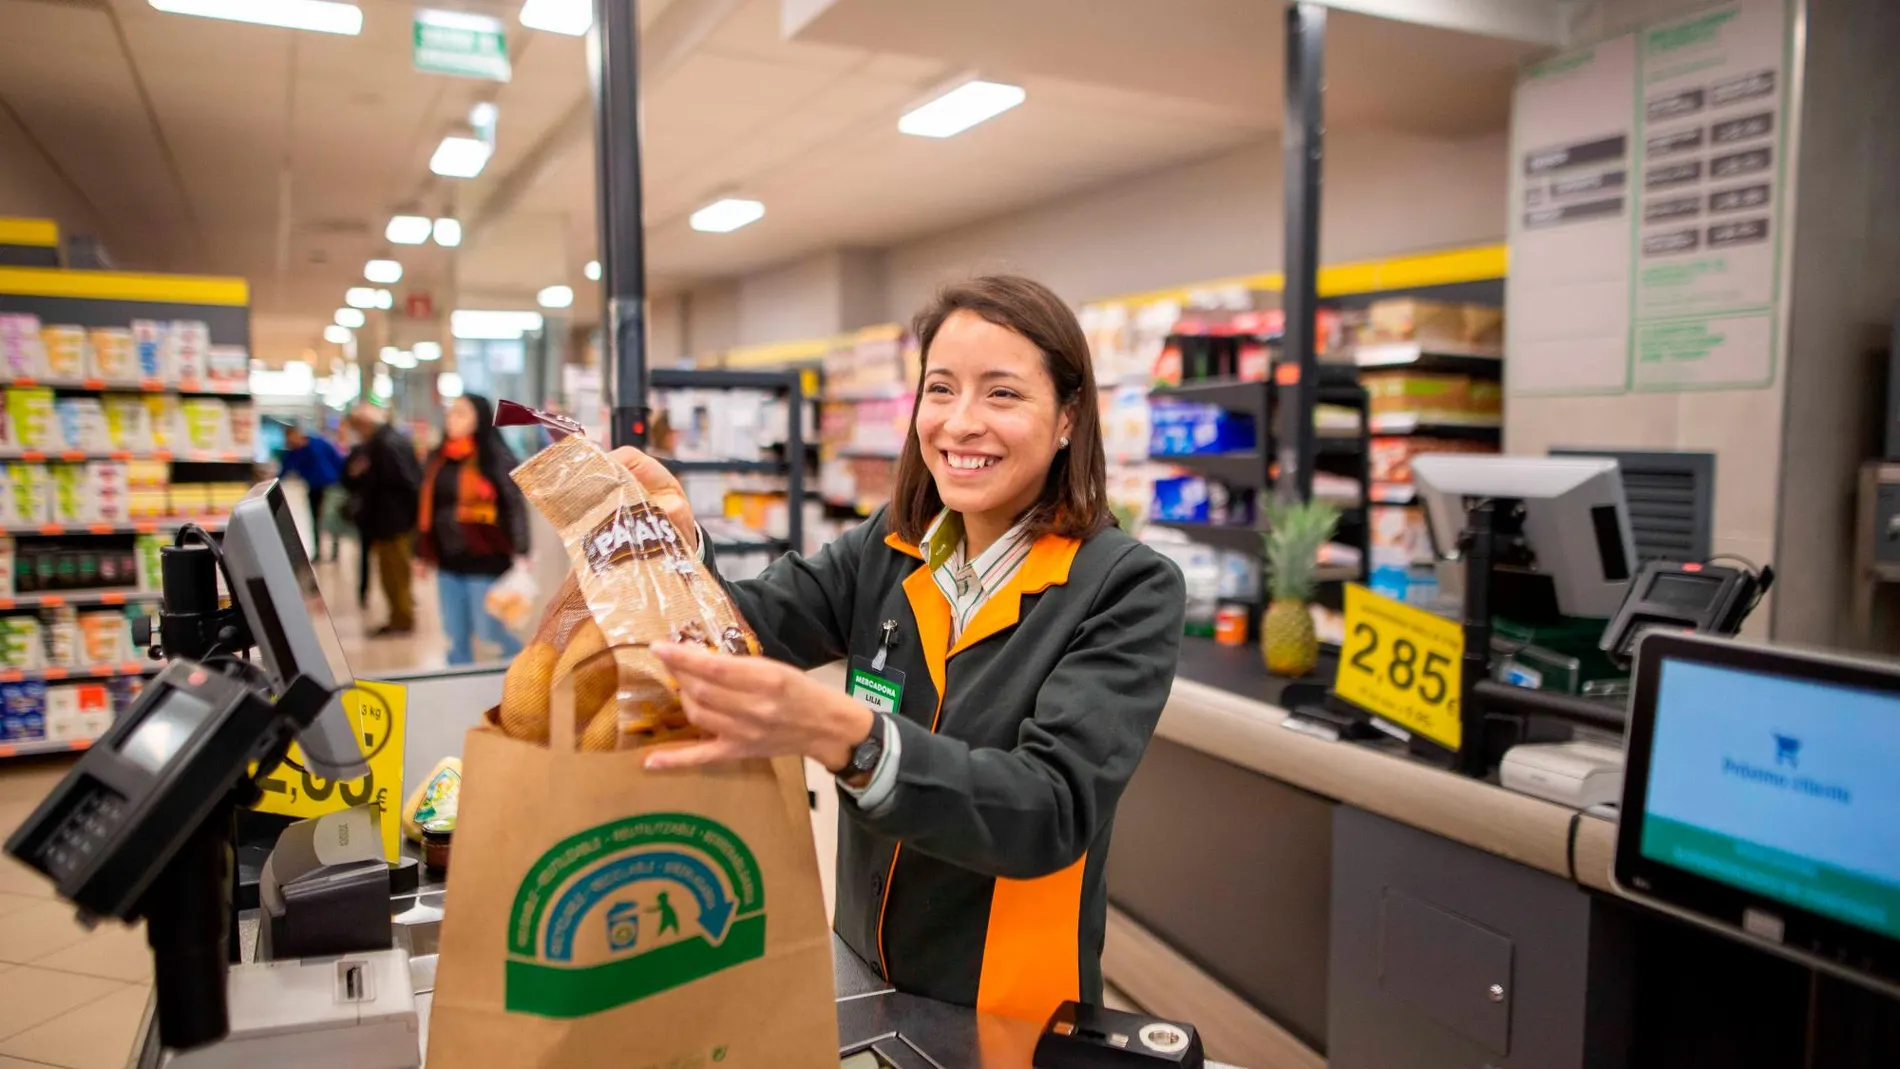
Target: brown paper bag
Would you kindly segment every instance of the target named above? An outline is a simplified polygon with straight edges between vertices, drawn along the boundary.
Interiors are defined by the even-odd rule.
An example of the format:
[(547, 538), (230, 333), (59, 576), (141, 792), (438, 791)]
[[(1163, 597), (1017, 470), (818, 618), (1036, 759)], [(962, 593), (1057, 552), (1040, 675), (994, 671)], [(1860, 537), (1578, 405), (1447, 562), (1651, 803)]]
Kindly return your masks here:
[[(753, 760), (696, 772), (648, 773), (641, 765), (646, 751), (576, 752), (573, 683), (577, 670), (555, 688), (548, 747), (510, 738), (492, 726), (477, 727), (467, 737), (427, 1058), (434, 1069), (533, 1067), (540, 1069), (834, 1069), (838, 1054), (831, 953), (801, 766), (797, 759)], [(616, 659), (623, 680), (636, 678), (622, 647), (595, 656)]]

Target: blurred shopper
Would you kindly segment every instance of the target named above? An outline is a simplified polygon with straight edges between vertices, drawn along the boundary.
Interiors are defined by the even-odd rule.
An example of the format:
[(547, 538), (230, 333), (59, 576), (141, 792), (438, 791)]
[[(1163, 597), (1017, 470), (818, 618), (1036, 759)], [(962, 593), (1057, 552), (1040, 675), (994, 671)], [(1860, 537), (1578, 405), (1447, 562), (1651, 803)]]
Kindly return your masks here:
[(437, 582), (443, 625), (450, 644), (447, 659), (450, 665), (470, 664), (474, 659), (472, 641), (476, 634), (500, 646), (503, 657), (510, 658), (521, 651), (521, 643), (484, 606), (489, 587), (529, 552), (529, 525), (526, 501), (509, 474), (518, 462), (495, 427), (491, 403), (481, 395), (467, 394), (452, 401), (445, 416), (443, 442), (430, 456), (426, 466), (418, 520), (420, 558), (438, 569)]
[[(282, 460), (280, 476), (295, 475), (305, 483), (308, 491), (312, 538), (312, 560), (322, 559), (322, 538), (326, 498), (341, 479), (345, 459), (337, 447), (321, 436), (310, 436), (301, 426), (291, 425), (285, 431), (286, 451)], [(336, 561), (340, 545), (340, 536), (333, 533), (330, 559)]]
[(374, 556), (377, 574), (389, 607), (389, 620), (371, 636), (409, 635), (415, 628), (412, 569), (414, 536), (421, 474), (412, 442), (386, 422), (385, 414), (376, 405), (357, 404), (347, 419), (362, 444), (345, 466), (344, 483), (358, 499), (357, 527), (369, 553)]
[[(369, 538), (362, 536), (361, 518), (363, 511), (362, 494), (350, 485), (346, 474), (341, 489), (344, 496), (342, 515), (345, 521), (357, 535), (359, 543), (358, 562), (358, 607), (367, 609), (372, 570)], [(352, 446), (345, 460), (344, 470), (347, 472), (367, 463), (367, 445), (359, 439)], [(349, 434), (349, 428), (346, 420), (345, 431)]]

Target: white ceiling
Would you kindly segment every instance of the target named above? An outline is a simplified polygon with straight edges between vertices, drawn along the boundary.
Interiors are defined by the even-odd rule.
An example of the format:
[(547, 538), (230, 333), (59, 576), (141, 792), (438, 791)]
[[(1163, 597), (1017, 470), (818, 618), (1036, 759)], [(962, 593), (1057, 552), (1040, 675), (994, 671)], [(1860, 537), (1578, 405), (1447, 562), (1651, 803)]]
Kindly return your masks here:
[[(413, 72), (409, 1), (366, 0), (363, 36), (337, 37), (162, 14), (142, 0), (0, 0), (0, 128), (16, 119), (26, 137), (6, 140), (0, 169), (37, 168), (85, 217), (66, 224), (98, 233), (123, 267), (248, 276), (253, 285), (255, 348), (278, 360), (310, 346), (367, 258), (387, 251), (380, 235), (389, 214), (407, 207), (469, 221), (463, 250), (400, 249), (406, 284), (473, 302), (526, 304), (543, 285), (567, 281), (593, 306), (579, 267), (594, 255), (593, 121), (584, 41), (519, 28), (517, 0), (438, 0), (442, 5), (505, 17), (515, 77), (504, 85)], [(743, 272), (832, 246), (882, 246), (1269, 136), (1281, 124), (1281, 4), (1260, 0), (835, 0), (788, 41), (781, 36), (779, 0), (643, 0), (643, 134), (649, 273), (656, 292)], [(1328, 33), (1328, 123), (1458, 136), (1503, 128), (1513, 72), (1533, 46), (1333, 12)], [(945, 80), (973, 69), (1025, 85), (1028, 104), (956, 138), (938, 141), (898, 135), (895, 118)], [(445, 128), (486, 97), (501, 107), (498, 152), (480, 180), (450, 183), (429, 176), (426, 160)], [(758, 196), (769, 206), (764, 221), (727, 236), (694, 233), (684, 221), (691, 209), (727, 189)]]

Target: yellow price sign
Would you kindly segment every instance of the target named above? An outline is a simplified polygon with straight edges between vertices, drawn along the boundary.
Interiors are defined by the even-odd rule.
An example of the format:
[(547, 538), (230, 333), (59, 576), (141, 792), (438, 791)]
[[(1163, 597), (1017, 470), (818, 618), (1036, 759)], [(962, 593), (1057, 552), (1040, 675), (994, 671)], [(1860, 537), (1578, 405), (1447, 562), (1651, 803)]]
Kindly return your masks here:
[(1462, 733), (1460, 702), (1464, 636), (1460, 623), (1381, 595), (1359, 584), (1349, 584), (1345, 591), (1345, 634), (1334, 690), (1338, 696), (1382, 718), (1455, 751), (1460, 748)]
[(284, 761), (258, 781), (263, 793), (254, 810), (304, 819), (372, 802), (381, 809), (378, 821), (386, 859), (393, 863), (401, 857), (400, 808), (403, 802), (402, 781), (405, 744), (406, 686), (359, 680), (343, 697), (344, 706), (360, 736), (370, 773), (352, 781), (332, 781), (310, 773), (299, 745), (293, 744)]

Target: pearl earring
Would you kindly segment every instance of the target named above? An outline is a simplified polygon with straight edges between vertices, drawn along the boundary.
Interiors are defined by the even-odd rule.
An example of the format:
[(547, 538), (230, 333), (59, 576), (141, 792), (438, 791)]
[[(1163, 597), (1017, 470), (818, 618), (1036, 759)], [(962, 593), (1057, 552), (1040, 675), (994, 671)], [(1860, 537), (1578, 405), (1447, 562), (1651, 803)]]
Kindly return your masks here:
[(1065, 449), (1070, 445), (1070, 440), (1067, 436), (1059, 437), (1059, 448)]

